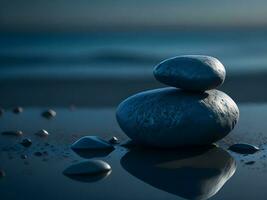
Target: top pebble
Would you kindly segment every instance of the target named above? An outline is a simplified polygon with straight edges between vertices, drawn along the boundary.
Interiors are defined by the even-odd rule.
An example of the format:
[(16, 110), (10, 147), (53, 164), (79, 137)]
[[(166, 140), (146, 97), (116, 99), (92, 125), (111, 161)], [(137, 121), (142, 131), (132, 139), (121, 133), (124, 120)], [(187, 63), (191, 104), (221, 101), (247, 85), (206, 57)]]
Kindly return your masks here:
[(172, 86), (186, 90), (197, 91), (203, 91), (213, 89), (223, 84), (225, 79), (226, 73), (225, 69), (223, 65), (219, 60), (215, 58), (210, 56), (198, 55), (186, 55), (184, 56), (179, 56), (165, 60), (160, 63), (155, 67), (153, 72), (155, 77), (158, 81), (167, 85)]

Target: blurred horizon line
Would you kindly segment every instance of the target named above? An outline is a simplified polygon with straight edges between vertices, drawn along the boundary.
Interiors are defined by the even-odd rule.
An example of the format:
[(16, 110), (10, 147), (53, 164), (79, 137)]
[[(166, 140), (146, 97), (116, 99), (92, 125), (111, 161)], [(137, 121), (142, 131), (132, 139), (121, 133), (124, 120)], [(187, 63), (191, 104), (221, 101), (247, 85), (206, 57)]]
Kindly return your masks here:
[(143, 25), (134, 26), (130, 25), (104, 26), (106, 27), (100, 26), (64, 26), (66, 27), (54, 26), (49, 25), (47, 26), (33, 27), (29, 25), (17, 25), (16, 27), (8, 26), (4, 26), (0, 27), (0, 34), (11, 33), (9, 34), (16, 33), (87, 33), (108, 32), (112, 33), (121, 32), (141, 32), (139, 33), (146, 32), (146, 33), (153, 32), (179, 32), (183, 33), (189, 32), (193, 33), (193, 31), (200, 32), (207, 32), (212, 31), (213, 33), (220, 32), (236, 31), (237, 32), (241, 31), (252, 32), (267, 31), (267, 22), (266, 24), (258, 25), (253, 24), (249, 25), (238, 26), (234, 25), (227, 25), (223, 26), (221, 25), (215, 26), (217, 25), (201, 25), (195, 24), (194, 26), (182, 25), (177, 26), (171, 25)]

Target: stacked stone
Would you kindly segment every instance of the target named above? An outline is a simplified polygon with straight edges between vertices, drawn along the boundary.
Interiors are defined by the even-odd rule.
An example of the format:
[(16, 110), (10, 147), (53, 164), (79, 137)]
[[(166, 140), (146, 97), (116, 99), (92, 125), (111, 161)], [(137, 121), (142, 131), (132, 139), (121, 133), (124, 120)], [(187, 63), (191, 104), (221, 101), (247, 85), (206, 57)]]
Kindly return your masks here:
[(158, 64), (154, 69), (154, 76), (160, 82), (172, 87), (163, 88), (145, 91), (134, 95), (126, 99), (118, 106), (116, 116), (121, 129), (136, 143), (143, 145), (167, 148), (204, 145), (208, 145), (221, 139), (227, 135), (235, 126), (239, 117), (239, 109), (233, 100), (223, 92), (215, 89), (217, 87), (223, 84), (226, 75), (225, 68), (219, 60), (213, 57), (198, 55), (191, 55), (189, 56), (179, 56), (165, 60)]

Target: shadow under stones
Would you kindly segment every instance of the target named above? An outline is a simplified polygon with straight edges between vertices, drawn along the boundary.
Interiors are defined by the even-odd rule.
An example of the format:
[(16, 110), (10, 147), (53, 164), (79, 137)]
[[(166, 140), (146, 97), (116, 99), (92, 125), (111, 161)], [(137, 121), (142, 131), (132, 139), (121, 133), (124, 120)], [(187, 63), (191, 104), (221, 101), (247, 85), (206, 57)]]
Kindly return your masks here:
[(236, 164), (234, 158), (227, 152), (221, 148), (214, 146), (211, 146), (200, 149), (194, 149), (187, 151), (182, 149), (172, 150), (144, 149), (145, 148), (133, 148), (121, 158), (121, 166), (132, 175), (150, 185), (154, 187), (187, 199), (208, 199), (217, 193), (231, 176), (233, 175), (236, 169)]

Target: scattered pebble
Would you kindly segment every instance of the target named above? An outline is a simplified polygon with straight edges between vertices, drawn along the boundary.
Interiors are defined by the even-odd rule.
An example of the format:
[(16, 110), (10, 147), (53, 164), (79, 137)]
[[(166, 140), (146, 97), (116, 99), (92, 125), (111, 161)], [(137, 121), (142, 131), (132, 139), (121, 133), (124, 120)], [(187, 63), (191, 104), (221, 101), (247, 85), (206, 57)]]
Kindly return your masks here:
[(38, 136), (42, 137), (46, 137), (50, 134), (45, 130), (43, 129), (39, 131), (35, 134)]
[(28, 158), (27, 155), (23, 155), (25, 154), (21, 155), (21, 159), (27, 159)]
[(34, 152), (34, 155), (40, 157), (38, 156), (42, 156), (42, 153), (40, 152)]
[(244, 163), (247, 165), (251, 165), (255, 163), (255, 161), (249, 161)]
[(23, 112), (23, 108), (21, 107), (17, 107), (13, 109), (13, 113), (18, 114)]
[(7, 176), (6, 175), (4, 170), (0, 169), (0, 178)]
[(119, 144), (119, 142), (118, 138), (114, 136), (115, 137), (113, 137), (108, 141), (112, 144)]
[(260, 150), (257, 146), (252, 145), (243, 143), (238, 143), (240, 144), (235, 144), (229, 147), (229, 150), (233, 151), (237, 153), (244, 154), (252, 154)]
[(15, 136), (19, 136), (23, 135), (23, 132), (19, 130), (15, 131), (6, 131), (2, 132), (2, 135), (6, 135)]
[(43, 112), (42, 115), (44, 117), (48, 119), (52, 118), (56, 116), (56, 112), (54, 110), (50, 109), (48, 110)]
[(98, 175), (100, 174), (109, 172), (111, 169), (110, 165), (107, 163), (101, 160), (88, 160), (90, 161), (86, 161), (78, 163), (79, 164), (74, 164), (66, 168), (63, 172), (63, 174), (68, 175)]
[(23, 142), (19, 143), (25, 147), (28, 147), (32, 145), (32, 141), (29, 139), (27, 138), (21, 141)]
[(80, 138), (80, 139), (72, 144), (71, 147), (74, 150), (97, 150), (110, 149), (114, 149), (114, 148), (111, 144), (106, 141), (102, 139), (97, 136), (87, 136)]

